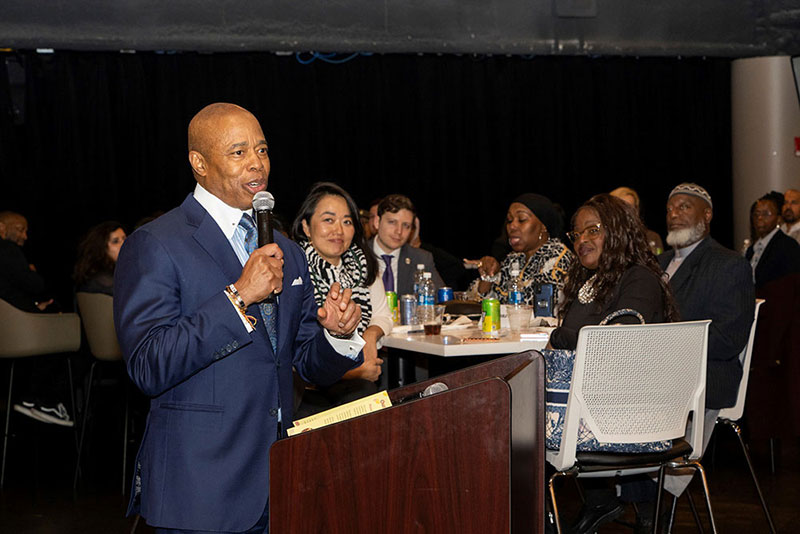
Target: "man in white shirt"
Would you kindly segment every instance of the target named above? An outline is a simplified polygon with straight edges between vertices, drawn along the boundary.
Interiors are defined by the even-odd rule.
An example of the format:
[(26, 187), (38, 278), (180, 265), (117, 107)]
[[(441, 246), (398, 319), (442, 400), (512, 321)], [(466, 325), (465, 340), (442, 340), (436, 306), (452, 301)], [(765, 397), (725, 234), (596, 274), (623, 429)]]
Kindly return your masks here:
[(752, 213), (752, 223), (755, 233), (756, 241), (747, 250), (745, 256), (752, 266), (753, 278), (756, 289), (760, 289), (770, 282), (781, 279), (788, 275), (800, 272), (800, 243), (783, 233), (779, 226), (779, 215), (782, 211), (783, 196), (776, 192), (772, 192), (758, 199)]
[(134, 231), (122, 247), (115, 273), (114, 320), (131, 380), (151, 399), (147, 424), (137, 460), (128, 514), (139, 513), (159, 532), (266, 532), (268, 528), (269, 474), (269, 447), (293, 421), (293, 367), (307, 382), (329, 385), (362, 361), (363, 340), (352, 334), (360, 318), (360, 310), (350, 299), (350, 291), (334, 283), (323, 306), (317, 309), (305, 255), (297, 245), (273, 231), (274, 243), (258, 248), (251, 204), (254, 194), (267, 188), (270, 165), (265, 137), (255, 116), (236, 105), (219, 103), (205, 107), (189, 124), (189, 160), (197, 185), (181, 206)]
[(413, 293), (413, 277), (418, 265), (423, 265), (425, 271), (430, 271), (435, 288), (443, 287), (444, 283), (435, 266), (433, 258), (430, 252), (410, 246), (407, 242), (412, 230), (416, 213), (414, 206), (409, 198), (398, 194), (393, 194), (384, 198), (378, 205), (378, 231), (372, 242), (372, 248), (377, 257), (380, 272), (386, 291), (394, 291), (399, 295)]

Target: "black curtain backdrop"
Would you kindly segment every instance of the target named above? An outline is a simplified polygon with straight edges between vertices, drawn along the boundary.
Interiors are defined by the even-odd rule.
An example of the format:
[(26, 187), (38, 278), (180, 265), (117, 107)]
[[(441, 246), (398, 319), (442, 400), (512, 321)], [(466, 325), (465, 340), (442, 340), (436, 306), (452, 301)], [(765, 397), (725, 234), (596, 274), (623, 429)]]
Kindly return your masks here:
[(541, 192), (562, 205), (568, 216), (591, 195), (625, 184), (639, 190), (644, 217), (649, 227), (664, 235), (664, 206), (669, 189), (681, 181), (698, 181), (710, 190), (716, 210), (712, 233), (724, 244), (731, 246), (730, 60), (722, 59), (370, 55), (336, 65), (317, 60), (304, 66), (294, 56), (265, 53), (229, 54), (135, 54), (60, 52), (45, 54), (13, 53), (26, 69), (24, 121), (15, 125), (9, 109), (12, 94), (4, 68), (0, 66), (0, 169), (3, 187), (0, 208), (19, 211), (29, 218), (31, 229), (27, 252), (62, 300), (71, 301), (70, 273), (81, 234), (94, 223), (115, 218), (132, 226), (141, 217), (177, 206), (194, 186), (186, 155), (186, 127), (191, 117), (208, 102), (227, 101), (242, 105), (259, 117), (269, 144), (272, 169), (269, 188), (277, 200), (276, 211), (290, 221), (313, 181), (330, 180), (341, 184), (361, 204), (393, 191), (409, 195), (420, 210), (423, 238), (460, 256), (480, 257), (498, 234), (511, 198), (522, 192)]

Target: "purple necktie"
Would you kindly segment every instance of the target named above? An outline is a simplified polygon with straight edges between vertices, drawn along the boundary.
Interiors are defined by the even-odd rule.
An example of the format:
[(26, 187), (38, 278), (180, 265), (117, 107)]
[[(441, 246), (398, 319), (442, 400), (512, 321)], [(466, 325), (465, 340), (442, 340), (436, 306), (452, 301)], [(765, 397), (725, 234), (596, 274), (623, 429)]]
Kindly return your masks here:
[(394, 291), (394, 277), (391, 263), (393, 256), (391, 255), (383, 255), (381, 256), (384, 261), (386, 265), (385, 270), (382, 277), (385, 288), (385, 291)]

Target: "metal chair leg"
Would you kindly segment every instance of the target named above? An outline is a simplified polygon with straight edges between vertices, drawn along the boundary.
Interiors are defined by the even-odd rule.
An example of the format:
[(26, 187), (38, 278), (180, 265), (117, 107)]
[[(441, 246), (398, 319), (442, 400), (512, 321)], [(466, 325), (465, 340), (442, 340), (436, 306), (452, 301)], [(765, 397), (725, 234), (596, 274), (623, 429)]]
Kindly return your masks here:
[(95, 368), (97, 362), (96, 361), (91, 364), (87, 385), (87, 389), (83, 412), (78, 446), (76, 466), (73, 483), (73, 491), (76, 491), (78, 480), (80, 474), (81, 458), (85, 435), (85, 431), (88, 417), (88, 413), (93, 380), (93, 376)]
[(698, 530), (702, 534), (703, 534), (704, 530), (694, 502), (691, 493), (688, 487), (685, 492), (691, 510)]
[(659, 469), (658, 474), (658, 485), (655, 506), (653, 522), (653, 527), (652, 534), (657, 534), (658, 533), (660, 510), (660, 506), (662, 498), (665, 475), (665, 466), (662, 464)]
[(669, 516), (667, 520), (667, 525), (666, 532), (671, 533), (673, 528), (675, 515), (677, 506), (678, 497), (673, 495), (672, 500)]
[(125, 407), (123, 437), (122, 472), (122, 495), (126, 495), (126, 473), (127, 459), (128, 439), (129, 417), (129, 385), (127, 380), (123, 376), (122, 381), (124, 390), (125, 400), (124, 398)]
[(772, 475), (776, 474), (775, 459), (775, 438), (769, 438), (770, 455), (770, 459), (771, 473)]
[(709, 490), (707, 480), (704, 469), (700, 463), (696, 461), (692, 461), (689, 465), (694, 467), (700, 474), (703, 485), (705, 499), (710, 522), (712, 531), (713, 534), (717, 534), (717, 531), (712, 509)]
[(739, 441), (744, 455), (763, 510), (768, 522), (771, 532), (775, 534), (776, 530), (766, 502), (758, 481), (756, 475), (747, 447), (742, 436), (741, 429), (738, 424), (732, 421), (725, 421), (734, 431)]
[(564, 472), (557, 471), (549, 478), (548, 482), (548, 486), (554, 519), (556, 527), (556, 531), (558, 534), (562, 534), (562, 532), (558, 510), (555, 496), (554, 485), (554, 480), (558, 477), (565, 476)]
[[(71, 406), (70, 406), (73, 417), (77, 419), (78, 415), (76, 409), (75, 392), (74, 388), (73, 375), (71, 361), (71, 357), (67, 356), (66, 360), (68, 375), (70, 402)], [(74, 441), (77, 452), (78, 449), (79, 441), (78, 430), (74, 420), (73, 435), (74, 433)]]
[(11, 363), (6, 408), (6, 414), (4, 428), (4, 433), (2, 457), (2, 465), (0, 468), (0, 490), (2, 490), (4, 486), (4, 481), (6, 461), (7, 447), (9, 432), (10, 417), (12, 408), (11, 403), (14, 369), (15, 363), (12, 359)]

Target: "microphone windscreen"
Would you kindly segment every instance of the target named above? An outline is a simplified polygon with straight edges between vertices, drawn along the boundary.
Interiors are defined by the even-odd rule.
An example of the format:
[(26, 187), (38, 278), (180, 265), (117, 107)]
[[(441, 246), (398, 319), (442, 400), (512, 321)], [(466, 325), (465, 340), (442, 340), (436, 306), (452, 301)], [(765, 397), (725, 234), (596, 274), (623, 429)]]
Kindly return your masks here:
[(260, 191), (254, 195), (252, 202), (253, 208), (257, 211), (270, 210), (270, 211), (274, 208), (275, 202), (274, 198), (272, 194), (266, 191)]
[(438, 393), (448, 390), (448, 386), (441, 382), (437, 382), (430, 385), (421, 393), (421, 397), (426, 397)]

